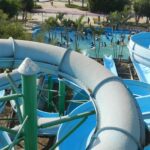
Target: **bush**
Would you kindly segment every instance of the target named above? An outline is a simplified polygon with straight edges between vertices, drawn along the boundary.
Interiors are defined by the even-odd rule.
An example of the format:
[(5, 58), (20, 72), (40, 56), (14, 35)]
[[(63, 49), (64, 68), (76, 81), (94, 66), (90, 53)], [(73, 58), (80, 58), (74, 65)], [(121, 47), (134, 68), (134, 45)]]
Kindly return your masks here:
[(66, 7), (70, 8), (74, 8), (84, 11), (88, 11), (88, 7), (84, 7), (73, 4), (68, 5), (70, 4), (65, 4)]
[(2, 9), (4, 13), (6, 13), (7, 14), (9, 18), (11, 18), (18, 14), (18, 12), (20, 8), (20, 1), (18, 0), (0, 0), (0, 9)]
[(34, 7), (34, 9), (42, 9), (42, 6), (37, 4), (35, 4)]
[(94, 12), (98, 12), (107, 14), (114, 11), (119, 11), (119, 12), (123, 10), (125, 6), (130, 4), (130, 0), (88, 0), (88, 6), (90, 11)]

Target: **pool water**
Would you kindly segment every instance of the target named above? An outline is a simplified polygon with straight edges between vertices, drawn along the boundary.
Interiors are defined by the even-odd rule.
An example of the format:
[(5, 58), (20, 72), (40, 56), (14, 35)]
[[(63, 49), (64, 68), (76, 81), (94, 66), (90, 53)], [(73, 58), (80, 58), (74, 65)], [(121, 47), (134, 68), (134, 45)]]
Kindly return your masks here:
[[(58, 41), (57, 44), (59, 46), (67, 48), (70, 50), (75, 50), (76, 44), (77, 42), (77, 46), (80, 52), (87, 56), (94, 58), (103, 58), (104, 55), (112, 55), (114, 59), (115, 58), (127, 59), (129, 58), (129, 54), (127, 46), (129, 37), (129, 31), (116, 31), (112, 32), (111, 30), (106, 30), (104, 35), (103, 33), (100, 37), (96, 36), (94, 41), (94, 38), (91, 32), (86, 32), (86, 35), (83, 31), (82, 35), (78, 35), (78, 40), (75, 40), (75, 36), (76, 32), (72, 30), (65, 32), (66, 31), (59, 28), (56, 28), (56, 29), (50, 32), (50, 39), (54, 39)], [(45, 35), (45, 42), (48, 43), (49, 35), (48, 31)], [(67, 38), (68, 40), (68, 47), (67, 44)], [(35, 31), (34, 34), (37, 34)]]

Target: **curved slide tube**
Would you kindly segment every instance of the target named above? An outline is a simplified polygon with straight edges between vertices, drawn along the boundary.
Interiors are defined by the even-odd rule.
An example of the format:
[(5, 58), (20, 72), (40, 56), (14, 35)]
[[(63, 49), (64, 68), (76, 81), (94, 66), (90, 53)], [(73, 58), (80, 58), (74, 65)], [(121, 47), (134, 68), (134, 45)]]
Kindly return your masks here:
[(108, 56), (104, 55), (103, 61), (105, 68), (106, 68), (112, 72), (115, 76), (118, 76), (117, 70), (115, 64), (114, 59), (113, 61), (112, 55)]
[[(145, 132), (144, 125), (141, 119), (139, 119), (140, 115), (133, 98), (125, 87), (123, 83), (119, 78), (114, 76), (102, 66), (93, 60), (87, 57), (75, 52), (71, 51), (67, 51), (66, 49), (50, 45), (28, 41), (15, 40), (11, 39), (6, 40), (1, 38), (0, 43), (0, 67), (5, 68), (14, 68), (18, 67), (23, 60), (28, 57), (35, 61), (40, 67), (42, 71), (60, 76), (78, 84), (78, 85), (82, 87), (91, 95), (91, 99), (94, 103), (96, 108), (97, 121), (97, 125), (95, 133), (95, 137), (91, 140), (91, 144), (92, 149), (101, 149), (105, 150), (109, 149), (116, 150), (125, 150), (129, 149), (136, 150), (144, 144), (145, 140)], [(94, 138), (94, 146), (93, 144), (93, 140)], [(1, 88), (1, 82), (0, 85)]]
[(130, 53), (131, 57), (137, 62), (142, 64), (148, 67), (150, 67), (150, 62), (149, 64), (150, 60), (150, 32), (142, 32), (138, 34), (132, 36), (129, 42), (128, 46)]
[(144, 32), (137, 34), (131, 37), (130, 41), (128, 45), (128, 48), (130, 53), (130, 57), (132, 61), (137, 73), (140, 80), (141, 81), (146, 83), (150, 83), (150, 33), (148, 32)]
[(124, 80), (124, 84), (125, 83), (127, 87), (135, 97), (142, 113), (144, 121), (146, 122), (149, 127), (150, 124), (150, 118), (149, 120), (150, 116), (150, 85), (139, 81), (133, 80)]
[(133, 64), (135, 68), (140, 81), (147, 83), (149, 83), (150, 85), (150, 68), (145, 66), (146, 65), (144, 65), (140, 63), (135, 62), (132, 58), (132, 60)]

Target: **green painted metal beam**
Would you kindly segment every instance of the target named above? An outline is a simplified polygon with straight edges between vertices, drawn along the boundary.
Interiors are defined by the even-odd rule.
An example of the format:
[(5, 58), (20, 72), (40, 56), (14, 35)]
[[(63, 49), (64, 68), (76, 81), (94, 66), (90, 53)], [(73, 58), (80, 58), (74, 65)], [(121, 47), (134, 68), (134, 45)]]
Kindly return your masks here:
[(59, 101), (58, 105), (59, 111), (60, 116), (63, 116), (64, 115), (65, 107), (65, 85), (63, 80), (61, 79), (59, 79)]
[[(18, 88), (17, 87), (17, 86), (11, 77), (7, 70), (6, 69), (5, 73), (8, 80), (12, 88), (14, 94), (15, 93), (19, 93), (20, 92)], [(22, 123), (23, 121), (23, 119), (20, 107), (19, 101), (21, 101), (23, 100), (18, 98), (16, 99), (15, 100), (16, 106), (18, 118), (19, 118), (19, 122)]]
[[(18, 138), (13, 144), (14, 147), (16, 145), (25, 138), (22, 137), (20, 138)], [(8, 145), (4, 147), (3, 148), (2, 150), (9, 150), (11, 145)]]
[(89, 101), (90, 100), (66, 100), (66, 102), (71, 103), (77, 103), (81, 104)]
[(66, 116), (60, 119), (46, 123), (43, 124), (37, 127), (41, 128), (45, 128), (57, 125), (62, 123), (71, 121), (77, 119), (89, 116), (90, 115), (96, 114), (95, 113), (95, 111), (89, 111), (91, 112), (86, 112), (75, 115), (70, 117), (71, 116)]
[(54, 110), (52, 109), (53, 107), (52, 102), (53, 98), (53, 94), (51, 90), (53, 90), (53, 81), (50, 75), (48, 77), (48, 91), (49, 89), (48, 94), (48, 107), (49, 111), (50, 111)]
[(38, 66), (29, 58), (26, 58), (19, 67), (18, 70), (19, 73), (21, 73), (22, 83), (22, 91), (24, 95), (23, 106), (23, 116), (24, 120), (28, 115), (28, 118), (24, 126), (24, 138), (25, 150), (37, 150), (37, 113), (37, 95), (36, 78), (36, 74), (39, 70)]
[(20, 97), (23, 97), (23, 94), (18, 93), (20, 94), (17, 93), (15, 94), (9, 95), (1, 97), (0, 98), (0, 102), (9, 101), (13, 99), (15, 100), (16, 99)]
[(17, 133), (15, 136), (14, 140), (13, 141), (9, 146), (9, 150), (11, 150), (17, 141), (19, 137), (20, 137), (23, 130), (23, 128), (25, 125), (28, 119), (28, 116), (26, 116), (26, 118), (24, 120)]
[(26, 116), (29, 116), (29, 118), (26, 123), (24, 127), (25, 145), (25, 150), (37, 150), (37, 110), (36, 112), (37, 106), (36, 88), (36, 76), (27, 76), (23, 75), (22, 77), (23, 83), (23, 92), (24, 96), (23, 107), (23, 117), (25, 120)]
[(11, 134), (16, 135), (17, 133), (17, 131), (10, 129), (9, 128), (0, 126), (0, 130), (3, 131), (5, 131)]

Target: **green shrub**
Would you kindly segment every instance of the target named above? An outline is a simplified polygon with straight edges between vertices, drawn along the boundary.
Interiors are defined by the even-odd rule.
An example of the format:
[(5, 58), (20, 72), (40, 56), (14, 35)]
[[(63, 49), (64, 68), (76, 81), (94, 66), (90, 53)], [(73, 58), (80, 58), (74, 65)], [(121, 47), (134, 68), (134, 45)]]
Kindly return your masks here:
[(85, 11), (88, 11), (88, 7), (84, 7), (73, 4), (68, 5), (70, 4), (65, 4), (66, 7), (70, 8), (74, 8)]
[(34, 9), (42, 9), (42, 6), (37, 4), (35, 4), (34, 7)]

